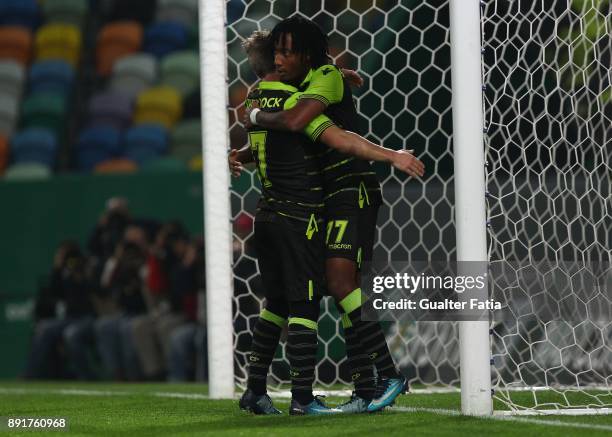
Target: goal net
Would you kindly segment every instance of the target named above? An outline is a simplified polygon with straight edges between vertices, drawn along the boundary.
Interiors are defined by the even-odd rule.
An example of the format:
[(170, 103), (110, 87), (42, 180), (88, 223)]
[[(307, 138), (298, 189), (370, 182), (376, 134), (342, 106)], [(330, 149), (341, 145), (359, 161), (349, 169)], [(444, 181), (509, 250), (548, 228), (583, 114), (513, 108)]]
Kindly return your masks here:
[[(562, 262), (564, 267), (554, 272), (557, 282), (565, 281), (575, 298), (574, 311), (566, 320), (543, 321), (535, 314), (526, 314), (514, 323), (499, 324), (493, 327), (492, 350), (496, 399), (511, 409), (554, 409), (612, 407), (612, 325), (610, 317), (602, 318), (581, 311), (586, 302), (592, 301), (609, 308), (611, 296), (609, 269), (604, 290), (582, 286), (571, 273), (577, 266), (603, 271), (610, 266), (612, 229), (610, 148), (612, 112), (610, 2), (601, 0), (525, 1), (486, 1), (483, 17), (485, 112), (490, 261), (510, 260), (523, 268), (516, 276), (530, 277), (534, 284), (543, 280), (547, 268), (529, 272), (540, 263)], [(511, 389), (528, 389), (524, 393)]]
[[(611, 88), (610, 83), (610, 8), (607, 0), (535, 1), (487, 0), (482, 3), (484, 105), (489, 261), (510, 261), (522, 265), (539, 260), (610, 261), (610, 171)], [(365, 79), (364, 87), (353, 90), (365, 137), (391, 148), (411, 148), (426, 165), (426, 176), (420, 181), (409, 179), (386, 166), (375, 166), (383, 188), (384, 204), (380, 211), (374, 258), (380, 260), (452, 261), (456, 259), (454, 212), (449, 6), (447, 0), (308, 0), (258, 1), (228, 0), (227, 21), (230, 139), (232, 147), (242, 147), (247, 141), (240, 123), (247, 88), (256, 80), (239, 44), (256, 29), (271, 29), (281, 19), (298, 12), (316, 21), (329, 36), (331, 54), (339, 65), (357, 70)], [(612, 407), (612, 325), (609, 320), (543, 321), (535, 314), (512, 321), (496, 321), (491, 325), (492, 374), (496, 410), (525, 410)], [(252, 245), (251, 223), (259, 194), (256, 174), (248, 171), (232, 181), (231, 205), (234, 228), (234, 310), (233, 317), (236, 381), (244, 387), (251, 332), (260, 310), (263, 292)], [(459, 331), (457, 322), (403, 322), (384, 325), (394, 358), (415, 389), (459, 389)], [(350, 387), (339, 318), (331, 300), (322, 301), (317, 386), (323, 388)], [(290, 382), (284, 346), (274, 360), (268, 386), (280, 389)]]

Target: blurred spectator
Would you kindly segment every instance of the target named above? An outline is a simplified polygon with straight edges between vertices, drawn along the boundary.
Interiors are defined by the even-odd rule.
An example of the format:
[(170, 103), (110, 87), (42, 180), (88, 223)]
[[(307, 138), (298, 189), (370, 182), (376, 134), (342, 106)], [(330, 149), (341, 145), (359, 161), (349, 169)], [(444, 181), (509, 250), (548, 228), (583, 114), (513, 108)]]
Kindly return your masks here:
[[(170, 222), (160, 227), (157, 222), (131, 219), (126, 199), (110, 198), (88, 242), (91, 255), (86, 257), (75, 242), (64, 242), (57, 250), (50, 279), (40, 291), (36, 304), (37, 327), (25, 376), (32, 378), (76, 377), (80, 379), (96, 379), (100, 376), (93, 359), (99, 356), (104, 376), (119, 380), (166, 379), (173, 381), (193, 380), (195, 374), (196, 353), (203, 353), (199, 374), (205, 374), (205, 328), (198, 323), (198, 294), (204, 292), (204, 248), (201, 240), (192, 240), (180, 222)], [(246, 236), (252, 223), (247, 216), (242, 226)]]
[(92, 279), (95, 283), (99, 283), (103, 268), (108, 258), (112, 257), (117, 245), (121, 240), (126, 228), (131, 221), (128, 205), (128, 201), (124, 198), (119, 197), (109, 198), (106, 204), (106, 209), (101, 216), (88, 241), (88, 249), (90, 256)]
[(67, 375), (67, 369), (62, 369), (60, 347), (63, 344), (74, 374), (80, 379), (90, 379), (94, 377), (89, 361), (88, 348), (82, 345), (91, 345), (93, 320), (92, 289), (86, 275), (86, 261), (84, 255), (76, 242), (66, 241), (57, 248), (49, 284), (41, 289), (36, 304), (35, 313), (38, 320), (25, 376), (31, 378), (49, 378)]
[(141, 227), (130, 225), (126, 228), (123, 240), (117, 246), (115, 252), (106, 262), (101, 277), (101, 289), (107, 296), (115, 310), (110, 314), (100, 317), (95, 323), (95, 328), (98, 350), (107, 375), (118, 379), (137, 380), (141, 378), (141, 371), (135, 349), (132, 334), (132, 323), (135, 317), (145, 313), (146, 307), (143, 293), (145, 284), (146, 272), (146, 260), (149, 244), (145, 230)]
[(148, 295), (149, 313), (135, 320), (133, 324), (133, 331), (136, 345), (146, 379), (160, 379), (167, 374), (170, 380), (186, 380), (188, 375), (193, 373), (194, 341), (196, 327), (197, 299), (198, 290), (203, 289), (203, 246), (191, 242), (187, 233), (179, 222), (172, 222), (162, 227), (157, 234), (156, 241), (148, 260)]

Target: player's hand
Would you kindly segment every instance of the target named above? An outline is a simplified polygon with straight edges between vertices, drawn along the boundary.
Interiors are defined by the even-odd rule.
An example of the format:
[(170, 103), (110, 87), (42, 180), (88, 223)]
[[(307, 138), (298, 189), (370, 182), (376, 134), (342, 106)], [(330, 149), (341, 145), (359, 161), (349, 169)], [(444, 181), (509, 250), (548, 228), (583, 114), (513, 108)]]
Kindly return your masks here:
[(392, 160), (392, 165), (397, 169), (408, 174), (413, 177), (421, 177), (425, 174), (424, 172), (425, 168), (423, 163), (417, 158), (413, 154), (414, 150), (400, 150), (396, 151)]
[(238, 152), (236, 149), (232, 149), (234, 150), (231, 150), (228, 156), (228, 161), (229, 167), (231, 174), (235, 177), (239, 177), (243, 168), (242, 164), (238, 159)]
[(343, 67), (342, 72), (350, 87), (360, 87), (364, 84), (364, 80), (363, 79), (356, 71), (349, 69), (344, 69)]
[(246, 129), (250, 128), (254, 126), (250, 119), (250, 115), (253, 109), (258, 108), (258, 102), (254, 100), (251, 107), (246, 109), (243, 116), (243, 124)]

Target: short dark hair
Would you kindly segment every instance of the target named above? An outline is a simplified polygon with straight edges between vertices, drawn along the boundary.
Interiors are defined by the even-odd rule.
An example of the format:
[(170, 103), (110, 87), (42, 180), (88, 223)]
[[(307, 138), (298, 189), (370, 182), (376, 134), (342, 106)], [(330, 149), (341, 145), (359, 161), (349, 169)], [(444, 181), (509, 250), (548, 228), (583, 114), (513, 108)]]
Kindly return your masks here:
[(275, 70), (273, 52), (273, 46), (270, 31), (266, 30), (254, 31), (242, 44), (242, 45), (248, 57), (249, 63), (258, 77), (262, 78), (267, 74)]
[(272, 39), (274, 44), (281, 42), (282, 35), (292, 34), (292, 48), (294, 52), (310, 58), (310, 63), (312, 68), (316, 68), (329, 63), (328, 48), (328, 41), (327, 36), (315, 22), (300, 15), (294, 15), (283, 20), (276, 25), (272, 31)]

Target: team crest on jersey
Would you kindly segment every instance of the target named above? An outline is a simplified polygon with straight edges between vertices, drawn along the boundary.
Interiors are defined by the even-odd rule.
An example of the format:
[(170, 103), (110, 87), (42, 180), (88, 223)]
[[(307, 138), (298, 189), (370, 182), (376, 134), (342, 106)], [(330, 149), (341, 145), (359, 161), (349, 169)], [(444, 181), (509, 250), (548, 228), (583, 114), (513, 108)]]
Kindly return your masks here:
[(368, 205), (370, 204), (369, 199), (369, 197), (364, 182), (361, 182), (359, 186), (359, 201), (358, 199), (359, 204), (359, 208), (362, 209), (364, 206), (364, 204)]
[(314, 214), (311, 214), (306, 232), (306, 236), (308, 240), (312, 240), (311, 239), (315, 232), (318, 232), (318, 225)]

